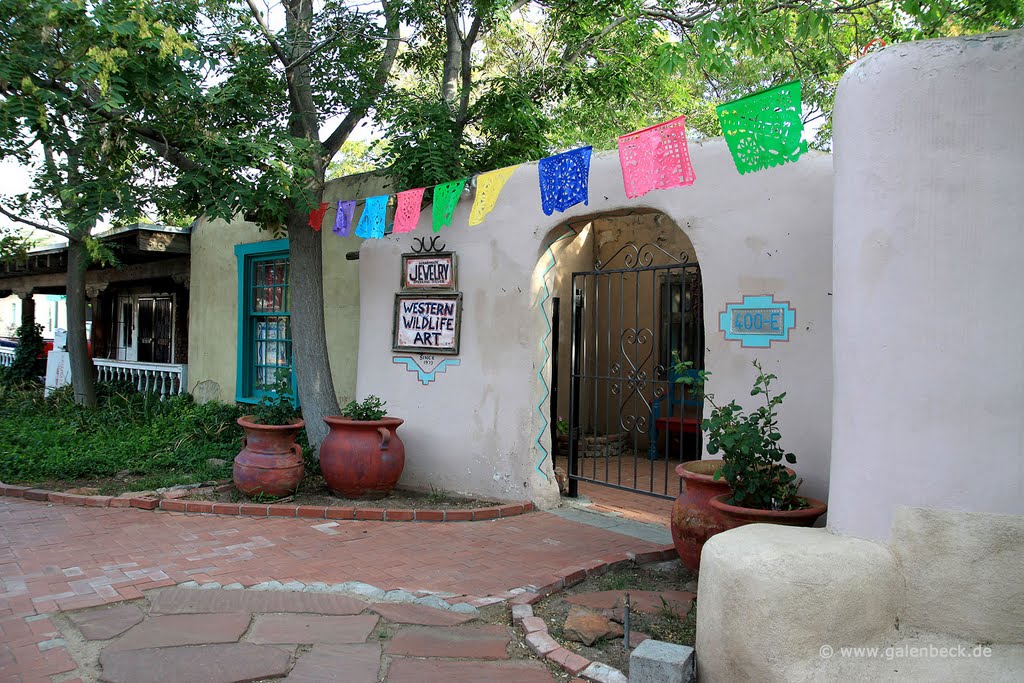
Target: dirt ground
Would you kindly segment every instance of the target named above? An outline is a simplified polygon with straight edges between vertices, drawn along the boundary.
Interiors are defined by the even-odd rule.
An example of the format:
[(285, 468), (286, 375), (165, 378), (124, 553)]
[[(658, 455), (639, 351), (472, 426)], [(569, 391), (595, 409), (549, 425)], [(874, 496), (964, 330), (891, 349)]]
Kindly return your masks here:
[[(579, 594), (612, 590), (675, 591), (696, 591), (696, 578), (676, 561), (647, 567), (637, 567), (611, 572), (599, 577), (592, 577), (577, 585), (550, 596), (533, 606), (535, 616), (543, 618), (547, 624), (550, 635), (564, 647), (589, 659), (607, 664), (628, 674), (630, 650), (625, 649), (623, 638), (605, 639), (588, 646), (566, 639), (563, 635), (563, 626), (571, 605), (564, 598)], [(695, 602), (687, 614), (680, 615), (667, 608), (654, 615), (648, 615), (638, 611), (631, 612), (631, 633), (639, 632), (658, 640), (691, 646), (695, 643), (696, 607)]]
[[(331, 494), (320, 474), (308, 474), (303, 478), (298, 491), (295, 495), (273, 500), (275, 502), (303, 505), (345, 507), (365, 507), (389, 509), (469, 509), (501, 505), (496, 502), (459, 496), (443, 490), (437, 490), (427, 493), (395, 489), (385, 498), (372, 500), (344, 499)], [(248, 501), (233, 486), (226, 490), (210, 491), (200, 490), (184, 499), (231, 503)], [(256, 500), (253, 502), (271, 502), (270, 498)]]

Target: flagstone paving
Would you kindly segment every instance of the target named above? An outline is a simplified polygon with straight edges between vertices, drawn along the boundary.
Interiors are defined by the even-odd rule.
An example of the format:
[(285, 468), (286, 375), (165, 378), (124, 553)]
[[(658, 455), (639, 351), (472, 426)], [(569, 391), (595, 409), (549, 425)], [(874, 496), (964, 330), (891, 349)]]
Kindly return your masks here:
[[(143, 598), (143, 591), (157, 589), (148, 618), (109, 642), (128, 642), (132, 648), (103, 647), (104, 675), (112, 680), (174, 680), (165, 673), (178, 662), (203, 675), (178, 677), (182, 680), (228, 680), (237, 673), (228, 665), (233, 661), (258, 662), (269, 671), (280, 669), (281, 644), (259, 645), (248, 638), (264, 617), (248, 620), (240, 642), (225, 642), (237, 631), (238, 614), (300, 614), (307, 620), (291, 622), (293, 630), (323, 633), (310, 616), (380, 618), (394, 630), (391, 639), (407, 629), (429, 628), (424, 619), (447, 629), (476, 628), (491, 638), (493, 629), (479, 623), (456, 625), (452, 611), (432, 619), (424, 605), (370, 605), (353, 597), (327, 593), (217, 589), (217, 585), (239, 588), (272, 582), (309, 589), (358, 580), (389, 591), (440, 592), (451, 603), (487, 604), (511, 596), (510, 589), (529, 585), (545, 587), (568, 568), (602, 560), (620, 560), (625, 552), (655, 552), (662, 546), (539, 512), (511, 518), (457, 525), (360, 521), (341, 521), (327, 534), (311, 519), (225, 517), (111, 508), (67, 507), (7, 498), (0, 500), (0, 680), (18, 682), (91, 680), (91, 674), (72, 658), (64, 629), (70, 629), (81, 644), (86, 638), (63, 613)], [(384, 653), (390, 668), (387, 680), (508, 681), (552, 680), (547, 668), (537, 661), (423, 659)], [(288, 654), (287, 669), (299, 680), (316, 680), (316, 671), (348, 653), (365, 663), (367, 649), (349, 650), (357, 645), (317, 644), (307, 652), (310, 643)], [(200, 621), (218, 615), (219, 630), (201, 646), (161, 641), (162, 647), (152, 647), (162, 619), (197, 614)], [(132, 619), (125, 614), (96, 618), (109, 621), (109, 633)], [(164, 588), (190, 581), (214, 587), (213, 591)], [(131, 679), (133, 667), (144, 667), (146, 679)], [(495, 654), (493, 642), (489, 645), (480, 652)], [(381, 644), (371, 633), (368, 644)]]

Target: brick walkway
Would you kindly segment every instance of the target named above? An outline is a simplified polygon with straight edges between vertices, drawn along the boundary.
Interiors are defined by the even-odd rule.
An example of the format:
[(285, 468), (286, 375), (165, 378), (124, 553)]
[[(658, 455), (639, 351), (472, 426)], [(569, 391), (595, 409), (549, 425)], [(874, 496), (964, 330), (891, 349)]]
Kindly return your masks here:
[(524, 585), (545, 585), (563, 568), (628, 552), (644, 552), (658, 549), (652, 544), (541, 513), (491, 521), (462, 524), (440, 524), (225, 517), (121, 509), (73, 507), (2, 498), (0, 512), (0, 681), (49, 681), (51, 675), (74, 670), (75, 665), (57, 639), (57, 630), (46, 614), (142, 597), (141, 591), (188, 581), (253, 584), (271, 580), (334, 583), (359, 580), (382, 588), (441, 591), (470, 596), (490, 596)]

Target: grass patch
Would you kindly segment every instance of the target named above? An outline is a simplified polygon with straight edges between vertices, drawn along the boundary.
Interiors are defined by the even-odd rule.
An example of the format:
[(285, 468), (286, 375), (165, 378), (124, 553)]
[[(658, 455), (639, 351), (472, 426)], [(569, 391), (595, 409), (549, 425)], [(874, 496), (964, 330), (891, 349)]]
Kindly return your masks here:
[[(238, 407), (219, 403), (196, 404), (188, 394), (160, 400), (155, 394), (141, 394), (126, 385), (98, 384), (99, 407), (90, 410), (75, 404), (69, 386), (44, 399), (40, 388), (0, 388), (0, 479), (8, 483), (65, 488), (73, 486), (95, 486), (105, 495), (230, 477), (232, 460), (240, 449), (242, 430), (234, 421), (243, 413)], [(213, 457), (226, 461), (223, 467), (211, 467), (207, 461)]]

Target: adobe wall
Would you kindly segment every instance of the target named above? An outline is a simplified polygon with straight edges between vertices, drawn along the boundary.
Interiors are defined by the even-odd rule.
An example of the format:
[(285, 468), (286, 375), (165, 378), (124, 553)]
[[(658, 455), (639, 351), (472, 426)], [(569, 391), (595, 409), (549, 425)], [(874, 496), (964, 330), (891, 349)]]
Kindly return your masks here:
[[(546, 390), (537, 372), (545, 373), (543, 341), (549, 308), (540, 309), (547, 244), (565, 232), (563, 225), (605, 212), (640, 208), (658, 211), (686, 231), (702, 267), (707, 335), (706, 365), (714, 374), (711, 390), (724, 397), (748, 398), (754, 374), (749, 361), (758, 357), (789, 392), (780, 422), (785, 446), (795, 452), (807, 495), (826, 496), (831, 417), (831, 278), (832, 165), (830, 155), (809, 152), (797, 163), (740, 177), (723, 140), (689, 145), (698, 180), (694, 186), (656, 192), (635, 200), (625, 199), (617, 153), (603, 154), (592, 159), (589, 206), (580, 205), (563, 214), (546, 217), (540, 207), (536, 163), (520, 165), (508, 182), (494, 210), (480, 226), (467, 227), (472, 198), (468, 192), (456, 210), (452, 226), (441, 231), (441, 241), (458, 255), (458, 284), (464, 298), (459, 362), (424, 385), (405, 363), (395, 364), (391, 344), (395, 293), (398, 289), (401, 253), (411, 251), (414, 238), (431, 236), (429, 207), (415, 232), (362, 242), (360, 253), (360, 307), (358, 395), (377, 394), (388, 400), (390, 412), (407, 420), (400, 432), (407, 445), (407, 461), (402, 485), (424, 488), (433, 487), (502, 499), (531, 499), (544, 506), (557, 503), (557, 493), (546, 448)], [(746, 349), (718, 333), (718, 313), (745, 295), (771, 294), (795, 307), (797, 326), (788, 342), (774, 344), (770, 349)]]

